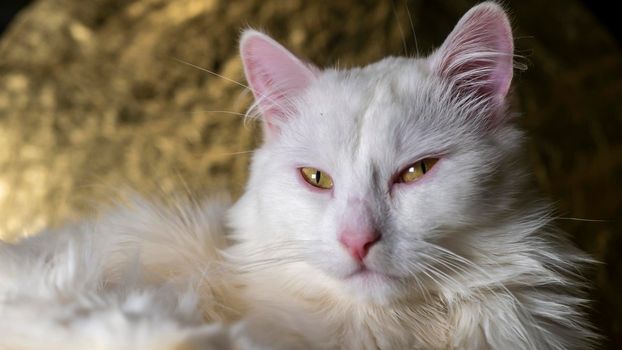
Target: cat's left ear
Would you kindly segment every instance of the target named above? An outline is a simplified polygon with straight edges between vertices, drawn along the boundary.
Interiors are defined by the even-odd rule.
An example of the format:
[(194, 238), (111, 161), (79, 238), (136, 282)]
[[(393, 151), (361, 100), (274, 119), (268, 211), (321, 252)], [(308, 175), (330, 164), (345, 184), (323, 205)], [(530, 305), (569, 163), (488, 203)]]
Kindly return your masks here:
[(429, 59), (432, 71), (449, 81), (453, 89), (466, 100), (486, 101), (488, 105), (498, 106), (502, 105), (509, 90), (513, 74), (513, 42), (511, 26), (504, 10), (497, 4), (493, 2), (486, 2), (471, 8), (460, 20), (443, 44)]
[(267, 137), (279, 132), (279, 125), (296, 113), (292, 101), (298, 96), (311, 84), (319, 70), (309, 64), (302, 61), (270, 37), (260, 32), (253, 30), (245, 30), (240, 41), (240, 52), (247, 81), (254, 95), (256, 102), (265, 122)]

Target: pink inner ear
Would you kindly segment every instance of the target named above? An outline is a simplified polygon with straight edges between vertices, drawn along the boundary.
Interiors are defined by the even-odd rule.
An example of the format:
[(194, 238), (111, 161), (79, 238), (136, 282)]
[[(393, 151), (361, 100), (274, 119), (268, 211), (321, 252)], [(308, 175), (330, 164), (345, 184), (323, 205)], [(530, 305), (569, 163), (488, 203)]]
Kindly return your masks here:
[(513, 42), (511, 28), (505, 12), (497, 5), (493, 3), (485, 3), (474, 7), (464, 15), (441, 47), (431, 58), (431, 63), (434, 71), (453, 82), (460, 89), (466, 93), (491, 97), (497, 102), (501, 102), (507, 94), (511, 83), (513, 72)]
[(248, 82), (266, 122), (273, 129), (279, 122), (283, 122), (289, 116), (294, 113), (292, 99), (300, 95), (309, 85), (315, 76), (313, 69), (301, 61), (279, 44), (269, 37), (257, 31), (249, 30), (243, 34), (240, 46), (241, 55)]

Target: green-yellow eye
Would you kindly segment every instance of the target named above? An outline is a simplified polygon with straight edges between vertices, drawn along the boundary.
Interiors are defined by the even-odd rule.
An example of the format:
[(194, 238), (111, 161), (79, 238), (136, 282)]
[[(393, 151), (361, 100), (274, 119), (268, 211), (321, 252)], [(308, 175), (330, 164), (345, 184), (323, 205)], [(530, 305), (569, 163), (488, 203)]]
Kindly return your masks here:
[(412, 182), (420, 178), (432, 168), (437, 162), (439, 158), (426, 158), (415, 163), (411, 165), (404, 170), (399, 174), (399, 182), (407, 183)]
[(331, 189), (333, 186), (333, 181), (331, 177), (327, 173), (312, 167), (301, 167), (300, 171), (304, 180), (311, 185), (318, 188), (325, 189)]

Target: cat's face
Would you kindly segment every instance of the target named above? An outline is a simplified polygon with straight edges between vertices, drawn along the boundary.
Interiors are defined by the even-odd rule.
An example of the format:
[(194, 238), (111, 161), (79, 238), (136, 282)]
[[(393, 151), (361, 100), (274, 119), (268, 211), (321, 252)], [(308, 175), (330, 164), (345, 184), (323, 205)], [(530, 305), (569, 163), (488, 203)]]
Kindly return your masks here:
[(424, 288), (425, 276), (438, 267), (436, 259), (450, 245), (468, 246), (467, 230), (492, 218), (507, 205), (510, 194), (504, 194), (503, 165), (514, 151), (517, 135), (505, 122), (504, 101), (512, 75), (512, 38), (505, 13), (496, 5), (486, 4), (472, 9), (461, 21), (442, 47), (430, 57), (423, 59), (389, 58), (360, 69), (322, 71), (304, 64), (263, 34), (249, 31), (244, 35), (241, 48), (247, 75), (265, 122), (266, 143), (255, 153), (247, 196), (253, 197), (258, 243), (273, 250), (272, 254), (304, 264), (335, 281), (348, 292), (379, 302), (389, 301), (411, 289)]

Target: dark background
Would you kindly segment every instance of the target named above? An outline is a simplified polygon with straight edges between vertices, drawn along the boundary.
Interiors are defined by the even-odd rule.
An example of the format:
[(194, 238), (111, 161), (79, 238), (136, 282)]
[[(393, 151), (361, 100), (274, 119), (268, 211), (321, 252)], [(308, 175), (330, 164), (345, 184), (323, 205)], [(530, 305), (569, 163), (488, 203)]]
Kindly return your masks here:
[[(605, 0), (595, 1), (584, 1), (581, 2), (598, 18), (602, 25), (606, 27), (611, 34), (616, 37), (618, 43), (621, 43), (622, 33), (622, 26), (620, 26), (620, 20), (619, 16), (615, 16), (619, 5), (614, 2)], [(11, 1), (0, 3), (0, 33), (2, 33), (13, 17), (18, 11), (33, 1), (31, 0), (22, 0), (20, 1)]]
[(32, 1), (12, 1), (0, 3), (0, 34), (3, 32), (17, 12), (30, 3)]

